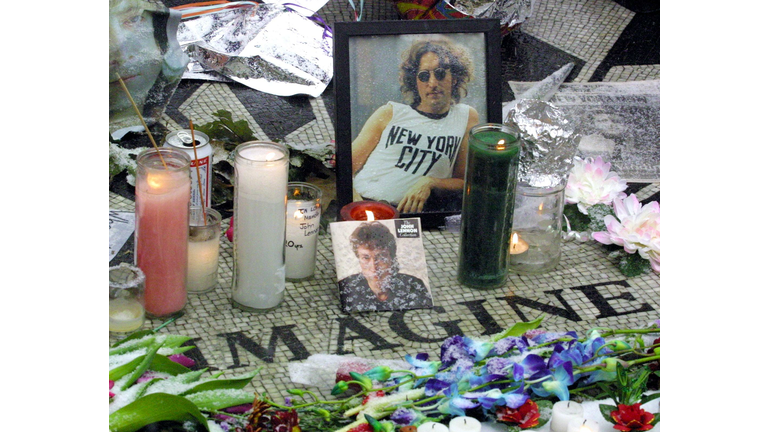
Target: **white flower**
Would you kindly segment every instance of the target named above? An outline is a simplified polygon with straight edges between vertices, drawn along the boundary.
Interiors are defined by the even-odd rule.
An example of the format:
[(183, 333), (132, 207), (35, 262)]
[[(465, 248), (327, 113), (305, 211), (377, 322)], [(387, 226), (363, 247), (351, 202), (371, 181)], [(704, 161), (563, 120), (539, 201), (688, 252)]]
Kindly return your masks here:
[(623, 192), (627, 187), (626, 181), (622, 179), (615, 173), (610, 171), (611, 163), (603, 162), (602, 157), (582, 159), (576, 157), (565, 190), (565, 199), (567, 204), (577, 204), (580, 212), (588, 215), (588, 208), (597, 204), (604, 204), (609, 205), (615, 198), (623, 198), (627, 195)]
[(641, 205), (636, 196), (633, 194), (628, 197), (615, 199), (613, 203), (615, 213), (618, 219), (611, 215), (605, 217), (604, 221), (608, 232), (596, 232), (591, 235), (597, 241), (604, 244), (614, 244), (622, 246), (627, 253), (639, 253), (641, 257), (650, 261), (651, 266), (656, 272), (660, 272), (660, 204), (655, 201), (645, 205)]

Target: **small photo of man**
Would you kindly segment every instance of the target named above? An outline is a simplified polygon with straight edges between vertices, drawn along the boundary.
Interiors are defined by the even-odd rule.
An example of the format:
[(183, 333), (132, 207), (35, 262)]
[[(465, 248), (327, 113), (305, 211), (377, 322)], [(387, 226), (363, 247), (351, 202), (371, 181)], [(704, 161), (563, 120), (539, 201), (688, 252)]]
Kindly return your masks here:
[[(342, 310), (349, 312), (402, 310), (424, 308), (431, 308), (433, 304), (426, 274), (426, 263), (420, 236), (414, 238), (412, 229), (404, 236), (397, 236), (393, 219), (385, 221), (355, 222), (336, 223), (331, 226)], [(401, 259), (408, 262), (408, 268), (401, 268)]]

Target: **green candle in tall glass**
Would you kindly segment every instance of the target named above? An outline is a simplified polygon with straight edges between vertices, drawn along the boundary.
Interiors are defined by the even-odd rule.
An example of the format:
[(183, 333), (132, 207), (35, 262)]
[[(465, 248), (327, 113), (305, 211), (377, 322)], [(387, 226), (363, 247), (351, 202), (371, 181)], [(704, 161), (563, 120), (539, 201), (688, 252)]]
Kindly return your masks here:
[(514, 204), (514, 194), (519, 160), (520, 144), (510, 127), (499, 124), (482, 124), (474, 127), (470, 131), (461, 220), (461, 235), (459, 256), (458, 277), (459, 282), (467, 286), (477, 288), (494, 288), (503, 284), (507, 275), (507, 261)]

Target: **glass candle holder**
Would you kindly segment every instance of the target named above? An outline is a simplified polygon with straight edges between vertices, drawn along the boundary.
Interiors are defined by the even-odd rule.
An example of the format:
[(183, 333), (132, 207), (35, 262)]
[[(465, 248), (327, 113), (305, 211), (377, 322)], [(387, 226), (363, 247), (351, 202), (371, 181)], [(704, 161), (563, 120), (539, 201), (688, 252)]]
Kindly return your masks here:
[[(363, 221), (372, 220), (378, 220), (395, 219), (399, 218), (399, 213), (396, 208), (389, 204), (384, 202), (363, 200), (365, 201), (354, 201), (342, 207), (339, 213), (340, 217), (343, 221), (350, 221), (359, 220)], [(370, 215), (373, 219), (369, 219), (369, 211)]]
[(299, 281), (308, 279), (314, 276), (316, 257), (316, 247), (318, 235), (320, 228), (322, 191), (317, 187), (307, 183), (297, 182), (290, 182), (288, 186), (288, 195), (286, 216), (285, 268), (287, 281)]
[(511, 222), (520, 149), (519, 143), (511, 128), (500, 124), (484, 124), (473, 127), (470, 131), (462, 210), (458, 273), (459, 282), (472, 288), (491, 288), (501, 286), (506, 279)]
[(145, 275), (145, 306), (147, 314), (156, 318), (166, 318), (180, 313), (186, 305), (187, 295), (186, 288), (190, 191), (191, 185), (189, 169), (190, 159), (184, 152), (170, 148), (150, 149), (140, 152), (137, 159), (135, 214), (135, 262)]
[(232, 301), (234, 306), (249, 311), (268, 311), (278, 306), (283, 299), (285, 287), (285, 234), (289, 152), (284, 145), (270, 142), (252, 141), (238, 145), (235, 151), (235, 178), (233, 247), (234, 255), (234, 269), (232, 289)]
[(509, 271), (520, 274), (535, 274), (547, 272), (555, 268), (559, 262), (561, 253), (562, 224), (562, 216), (564, 205), (564, 186), (544, 188), (534, 187), (520, 183), (517, 187), (515, 200), (514, 217), (512, 231), (518, 238), (518, 244), (524, 247), (516, 247), (514, 239), (510, 248), (509, 261)]
[(221, 213), (211, 208), (191, 207), (190, 212), (188, 247), (187, 292), (192, 293), (205, 293), (215, 288), (218, 280), (219, 245), (221, 229)]
[(145, 320), (144, 295), (145, 274), (138, 268), (122, 262), (119, 266), (109, 267), (109, 331), (115, 333), (125, 333), (132, 332), (142, 327)]

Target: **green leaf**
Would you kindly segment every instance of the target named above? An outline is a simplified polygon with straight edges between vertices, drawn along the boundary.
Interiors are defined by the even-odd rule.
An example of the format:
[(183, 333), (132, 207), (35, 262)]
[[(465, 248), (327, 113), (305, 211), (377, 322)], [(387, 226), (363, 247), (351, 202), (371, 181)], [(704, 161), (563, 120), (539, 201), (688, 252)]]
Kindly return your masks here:
[(658, 393), (654, 393), (647, 395), (643, 396), (640, 400), (640, 404), (643, 405), (647, 403), (656, 399), (660, 398), (660, 392)]
[(651, 271), (650, 261), (643, 258), (637, 253), (633, 253), (631, 254), (625, 254), (619, 261), (618, 267), (622, 274), (628, 277), (634, 277)]
[(157, 351), (160, 347), (160, 344), (156, 344), (148, 348), (147, 354), (144, 357), (141, 362), (131, 373), (128, 378), (126, 382), (122, 385), (121, 390), (124, 391), (134, 383), (149, 367)]
[(659, 423), (660, 421), (660, 413), (653, 413), (654, 417), (654, 420), (650, 423), (653, 425), (655, 425)]
[(182, 395), (186, 395), (203, 391), (223, 389), (241, 389), (245, 387), (262, 368), (258, 369), (243, 376), (243, 377), (227, 379), (213, 380), (204, 382), (182, 393)]
[(142, 355), (129, 362), (117, 367), (110, 370), (109, 375), (109, 380), (116, 381), (118, 380), (132, 371), (143, 361), (146, 356)]
[(552, 415), (553, 402), (549, 400), (543, 399), (534, 401), (539, 408), (540, 417), (539, 420), (539, 425), (541, 426), (547, 423), (550, 419)]
[[(144, 370), (150, 370), (167, 373), (175, 376), (176, 375), (190, 372), (190, 370), (184, 366), (171, 360), (164, 356), (160, 355), (155, 355), (150, 361), (149, 366)], [(133, 371), (146, 360), (147, 355), (142, 355), (127, 363), (110, 370), (109, 375), (109, 380), (116, 381)]]
[(491, 342), (496, 342), (507, 337), (517, 337), (522, 336), (526, 332), (538, 328), (541, 323), (543, 319), (543, 315), (533, 321), (517, 323), (503, 332), (496, 335), (491, 338)]
[(153, 334), (153, 330), (144, 330), (132, 333), (124, 338), (119, 340), (112, 345), (112, 348), (117, 347), (127, 342), (145, 337), (145, 336)]
[[(588, 230), (591, 221), (589, 216), (584, 214), (579, 211), (577, 204), (566, 204), (563, 210), (563, 214), (568, 220), (571, 230), (579, 232)], [(567, 225), (563, 222), (563, 230), (567, 230)]]
[(193, 403), (182, 397), (161, 393), (155, 393), (140, 398), (109, 415), (109, 426), (111, 432), (134, 432), (147, 425), (162, 421), (175, 421), (179, 422), (194, 421), (202, 425), (208, 431), (207, 420)]
[(253, 392), (237, 389), (224, 389), (222, 390), (209, 390), (199, 392), (185, 396), (187, 400), (192, 401), (201, 411), (213, 411), (248, 403), (253, 403), (255, 397)]
[(611, 416), (611, 412), (616, 410), (618, 408), (615, 406), (604, 404), (599, 404), (599, 408), (601, 413), (605, 419), (607, 421), (612, 424), (614, 424), (614, 421)]

